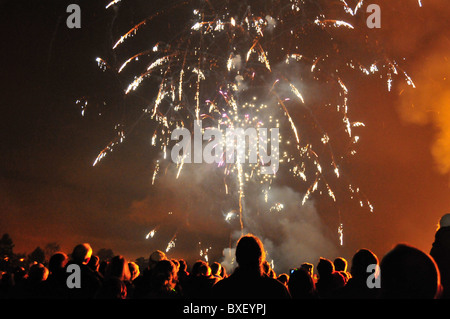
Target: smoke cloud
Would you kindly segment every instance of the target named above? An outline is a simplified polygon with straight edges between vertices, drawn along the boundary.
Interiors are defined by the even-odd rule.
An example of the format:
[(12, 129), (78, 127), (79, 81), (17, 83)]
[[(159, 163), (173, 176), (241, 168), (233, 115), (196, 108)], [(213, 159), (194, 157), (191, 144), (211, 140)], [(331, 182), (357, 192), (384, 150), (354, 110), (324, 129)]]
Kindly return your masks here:
[(449, 56), (442, 54), (447, 51), (450, 46), (450, 42), (447, 37), (443, 37), (436, 40), (425, 53), (426, 54), (423, 62), (414, 66), (412, 71), (416, 88), (403, 87), (400, 92), (400, 103), (398, 108), (401, 119), (407, 123), (411, 123), (419, 125), (432, 125), (435, 129), (435, 135), (431, 147), (431, 152), (434, 158), (437, 170), (444, 175), (450, 173), (450, 89), (449, 83), (450, 65)]
[[(299, 267), (304, 262), (316, 263), (319, 257), (333, 258), (337, 253), (338, 242), (330, 236), (324, 222), (315, 206), (314, 201), (310, 200), (301, 205), (303, 196), (289, 187), (283, 186), (271, 189), (267, 206), (257, 211), (256, 207), (261, 207), (261, 203), (265, 203), (263, 196), (253, 197), (246, 202), (247, 213), (244, 220), (245, 228), (242, 233), (251, 233), (257, 236), (262, 240), (266, 254), (266, 258), (273, 266), (277, 273), (286, 272), (291, 268)], [(222, 264), (230, 271), (237, 266), (234, 257), (234, 248), (226, 248), (223, 252)], [(241, 231), (235, 231), (232, 236), (235, 243), (241, 235)]]
[(148, 240), (153, 242), (154, 249), (165, 250), (170, 240), (176, 235), (175, 246), (167, 253), (175, 258), (182, 256), (191, 262), (200, 259), (206, 260), (205, 255), (200, 255), (208, 247), (208, 261), (218, 260), (231, 272), (237, 266), (234, 257), (236, 243), (242, 234), (252, 233), (260, 238), (264, 245), (267, 261), (272, 262), (276, 272), (287, 272), (290, 268), (297, 267), (304, 262), (316, 263), (320, 256), (334, 258), (338, 246), (337, 231), (333, 239), (329, 234), (326, 225), (311, 199), (302, 204), (303, 195), (287, 186), (273, 186), (268, 195), (267, 202), (259, 186), (247, 183), (242, 216), (244, 227), (241, 231), (239, 219), (238, 193), (232, 178), (228, 181), (229, 194), (225, 190), (222, 170), (211, 164), (185, 164), (178, 179), (175, 176), (177, 170), (170, 169), (156, 179), (154, 191), (142, 200), (133, 202), (130, 208), (130, 219), (136, 223), (147, 227), (149, 232), (153, 227), (157, 229), (154, 237)]

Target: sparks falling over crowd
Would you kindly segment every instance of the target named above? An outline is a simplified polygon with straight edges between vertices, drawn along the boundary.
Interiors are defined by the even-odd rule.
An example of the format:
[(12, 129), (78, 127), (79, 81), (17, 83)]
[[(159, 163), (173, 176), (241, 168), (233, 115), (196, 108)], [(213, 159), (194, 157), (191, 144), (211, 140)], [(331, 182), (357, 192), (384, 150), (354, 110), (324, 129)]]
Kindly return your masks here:
[[(166, 171), (163, 166), (175, 166), (177, 179), (183, 173), (184, 161), (182, 156), (177, 163), (170, 162), (171, 134), (177, 128), (193, 129), (194, 123), (202, 121), (204, 130), (210, 127), (224, 131), (228, 128), (279, 128), (279, 149), (275, 150), (281, 169), (297, 180), (304, 189), (303, 205), (315, 192), (328, 195), (333, 201), (337, 201), (336, 188), (358, 202), (364, 208), (373, 211), (373, 207), (360, 188), (353, 185), (341, 167), (341, 161), (357, 153), (358, 130), (363, 129), (365, 123), (349, 118), (349, 92), (343, 73), (352, 71), (365, 76), (375, 75), (385, 80), (387, 90), (391, 90), (394, 76), (401, 76), (413, 87), (413, 82), (396, 61), (385, 56), (378, 43), (372, 43), (366, 35), (367, 26), (355, 18), (365, 3), (360, 0), (353, 9), (345, 0), (326, 1), (294, 0), (243, 1), (190, 0), (175, 1), (154, 12), (118, 37), (112, 48), (114, 52), (125, 46), (130, 39), (146, 28), (156, 27), (161, 16), (177, 17), (179, 29), (151, 44), (149, 48), (121, 58), (123, 62), (113, 65), (99, 57), (97, 61), (100, 68), (127, 79), (123, 96), (129, 96), (141, 91), (143, 83), (148, 82), (156, 87), (156, 94), (148, 97), (150, 102), (142, 107), (142, 115), (158, 125), (150, 139), (152, 145), (160, 148), (164, 159), (156, 162), (151, 184), (157, 184), (158, 174)], [(270, 189), (279, 174), (261, 174), (259, 169), (267, 163), (260, 161), (256, 164), (246, 162), (226, 163), (226, 154), (222, 154), (223, 160), (215, 166), (224, 173), (224, 184), (216, 188), (238, 196), (240, 206), (236, 208), (242, 230), (245, 211), (245, 196), (247, 187), (257, 187), (267, 203), (270, 198)], [(116, 127), (117, 135), (100, 153), (94, 162), (95, 166), (115, 147), (125, 140), (128, 128), (119, 123)], [(282, 213), (283, 206), (275, 197), (270, 212)], [(106, 5), (107, 10), (120, 9), (121, 1), (115, 0)], [(88, 103), (83, 101), (81, 105), (83, 116), (87, 110)], [(227, 223), (235, 214), (230, 212), (223, 216)], [(342, 244), (343, 224), (339, 224), (338, 230)], [(174, 238), (169, 244), (166, 251), (174, 246)], [(360, 45), (356, 53), (355, 48), (355, 42)]]

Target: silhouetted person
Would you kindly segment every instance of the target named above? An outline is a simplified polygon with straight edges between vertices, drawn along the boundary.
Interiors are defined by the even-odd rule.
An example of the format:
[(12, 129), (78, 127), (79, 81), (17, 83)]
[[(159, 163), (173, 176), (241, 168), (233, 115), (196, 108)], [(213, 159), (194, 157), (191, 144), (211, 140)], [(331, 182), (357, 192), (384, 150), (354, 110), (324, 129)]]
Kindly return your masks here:
[[(95, 297), (101, 287), (101, 283), (98, 277), (92, 269), (87, 265), (92, 255), (92, 250), (91, 246), (87, 243), (83, 243), (75, 246), (71, 255), (71, 260), (67, 263), (66, 268), (72, 264), (77, 264), (80, 268), (81, 274), (80, 278), (81, 282), (81, 287), (68, 289), (68, 297), (72, 299), (91, 299)], [(69, 271), (68, 275), (72, 274)]]
[(213, 262), (210, 267), (211, 268), (211, 272), (212, 276), (213, 276), (219, 279), (222, 279), (221, 275), (222, 269), (222, 265), (218, 262)]
[(97, 296), (98, 299), (126, 299), (127, 295), (127, 288), (126, 284), (130, 279), (131, 277), (128, 265), (128, 263), (123, 256), (118, 255), (113, 257), (108, 264), (102, 286)]
[(440, 275), (436, 264), (431, 257), (417, 248), (404, 244), (400, 244), (385, 255), (381, 262), (381, 299), (432, 299), (438, 297), (440, 292)]
[(220, 276), (222, 279), (228, 277), (227, 271), (225, 267), (222, 266), (220, 274)]
[(152, 268), (152, 272), (151, 274), (152, 278), (150, 288), (148, 292), (144, 297), (150, 299), (177, 299), (181, 298), (181, 297), (175, 288), (177, 283), (177, 268), (175, 264), (169, 260), (165, 259), (156, 263), (156, 265)]
[(24, 287), (26, 283), (28, 274), (24, 267), (20, 266), (16, 266), (18, 267), (15, 267), (12, 273), (12, 281), (9, 283), (13, 284), (11, 288), (10, 286), (9, 297), (13, 299), (20, 298), (22, 297), (20, 296), (23, 291)]
[(15, 287), (14, 274), (11, 272), (6, 272), (2, 274), (0, 282), (0, 299), (8, 299), (13, 297), (14, 287)]
[(132, 261), (128, 262), (128, 266), (130, 271), (131, 279), (131, 281), (135, 280), (140, 274), (140, 269), (139, 265), (135, 262), (130, 262)]
[(103, 278), (105, 276), (107, 267), (109, 262), (105, 260), (104, 260), (99, 263), (98, 271), (99, 273)]
[[(98, 256), (94, 255), (92, 255), (87, 265), (88, 267), (92, 269), (95, 275), (97, 276), (101, 283), (103, 283), (104, 279), (104, 274), (103, 274), (99, 271), (100, 267), (100, 260)], [(106, 268), (105, 269), (106, 271)]]
[(134, 292), (135, 298), (146, 298), (150, 291), (152, 278), (152, 272), (158, 263), (158, 262), (163, 260), (167, 260), (166, 254), (158, 249), (150, 254), (147, 268), (143, 269), (139, 277), (135, 279), (134, 283), (135, 287), (135, 291)]
[(28, 272), (28, 276), (24, 282), (24, 285), (21, 286), (18, 297), (25, 299), (40, 299), (45, 298), (45, 281), (47, 280), (49, 272), (47, 268), (43, 264), (39, 263), (34, 263), (30, 268)]
[(99, 267), (99, 257), (95, 255), (92, 255), (88, 263), (87, 264), (92, 270), (97, 271), (98, 271)]
[(304, 268), (295, 269), (289, 276), (288, 287), (290, 294), (293, 299), (317, 299), (317, 293), (314, 281), (311, 275)]
[(314, 281), (314, 265), (306, 262), (301, 264), (300, 269), (302, 269), (308, 273)]
[(353, 257), (350, 271), (351, 277), (343, 288), (338, 291), (339, 298), (352, 299), (374, 299), (378, 297), (379, 293), (379, 288), (374, 287), (370, 288), (367, 283), (368, 277), (374, 274), (374, 271), (368, 271), (369, 265), (374, 265), (379, 266), (379, 261), (377, 256), (371, 251), (367, 249), (360, 249), (355, 253)]
[(205, 261), (199, 260), (193, 264), (191, 273), (188, 279), (185, 283), (183, 287), (183, 292), (184, 296), (188, 298), (199, 299), (206, 299), (211, 298), (212, 288), (214, 284), (220, 280), (218, 277), (212, 276), (211, 269)]
[(285, 286), (277, 280), (269, 277), (263, 271), (262, 266), (265, 259), (265, 254), (262, 242), (255, 236), (251, 235), (247, 235), (240, 238), (237, 244), (235, 255), (238, 266), (231, 275), (217, 282), (213, 287), (213, 298), (255, 299), (284, 299), (290, 298), (289, 292)]
[(262, 265), (264, 273), (271, 278), (277, 279), (275, 271), (273, 270), (270, 264), (267, 260), (264, 260), (263, 264)]
[(178, 270), (177, 276), (178, 280), (177, 289), (182, 292), (185, 286), (190, 274), (187, 270), (187, 264), (185, 260), (184, 259), (180, 259), (179, 262), (180, 266)]
[(286, 287), (289, 280), (289, 276), (285, 273), (281, 273), (283, 274), (278, 275), (277, 280), (284, 284)]
[(346, 259), (342, 257), (337, 257), (333, 262), (335, 269), (335, 271), (339, 272), (343, 277), (346, 285), (351, 276), (347, 271), (347, 269), (348, 263)]
[(67, 298), (67, 292), (66, 275), (65, 267), (69, 260), (68, 256), (63, 252), (55, 252), (50, 258), (48, 267), (49, 271), (49, 275), (45, 284), (46, 288), (45, 290), (45, 294), (47, 298), (56, 299), (63, 299)]
[(432, 256), (439, 268), (441, 277), (441, 282), (443, 289), (442, 298), (449, 299), (450, 297), (450, 214), (445, 214), (447, 215), (442, 216), (439, 222), (439, 227), (435, 234), (435, 238), (431, 248), (430, 255)]
[(347, 271), (347, 268), (348, 264), (346, 259), (342, 257), (338, 257), (334, 260), (333, 264), (334, 264), (335, 271)]
[(127, 288), (127, 299), (132, 299), (134, 298), (135, 282), (134, 284), (135, 279), (139, 277), (140, 273), (140, 270), (138, 265), (134, 262), (128, 262), (128, 266), (130, 273), (130, 277), (129, 281), (126, 282)]
[(335, 298), (337, 292), (340, 288), (344, 287), (346, 282), (344, 276), (339, 272), (335, 271), (334, 264), (328, 259), (320, 257), (317, 267), (317, 270), (319, 277), (316, 284), (316, 288), (319, 298), (327, 299), (330, 298)]
[(15, 268), (13, 272), (14, 276), (14, 279), (15, 285), (19, 285), (26, 280), (27, 274), (27, 272), (23, 267), (19, 266)]

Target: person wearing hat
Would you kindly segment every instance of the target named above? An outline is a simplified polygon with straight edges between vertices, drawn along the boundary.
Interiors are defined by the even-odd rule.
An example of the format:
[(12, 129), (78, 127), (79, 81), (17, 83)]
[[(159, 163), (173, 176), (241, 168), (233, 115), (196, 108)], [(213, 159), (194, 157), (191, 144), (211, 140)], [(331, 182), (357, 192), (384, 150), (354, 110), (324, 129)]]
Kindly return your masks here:
[(446, 214), (441, 217), (438, 225), (438, 229), (435, 234), (435, 239), (432, 245), (431, 249), (430, 254), (433, 258), (438, 266), (441, 276), (441, 282), (443, 290), (442, 298), (450, 299), (450, 214)]

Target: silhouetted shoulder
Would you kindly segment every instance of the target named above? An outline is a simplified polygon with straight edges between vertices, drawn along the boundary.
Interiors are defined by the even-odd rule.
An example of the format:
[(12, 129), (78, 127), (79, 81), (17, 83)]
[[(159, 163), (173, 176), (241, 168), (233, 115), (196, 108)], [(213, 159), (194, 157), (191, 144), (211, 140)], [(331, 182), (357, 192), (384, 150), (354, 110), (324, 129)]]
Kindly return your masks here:
[(241, 276), (237, 274), (233, 274), (228, 277), (217, 282), (213, 287), (213, 298), (222, 299), (289, 299), (290, 295), (285, 285), (284, 285), (277, 280), (266, 276), (257, 277), (245, 276)]

